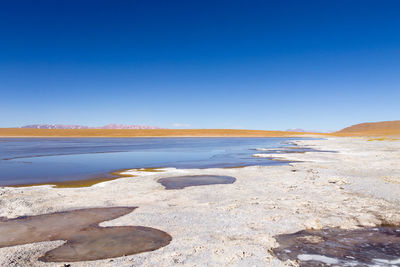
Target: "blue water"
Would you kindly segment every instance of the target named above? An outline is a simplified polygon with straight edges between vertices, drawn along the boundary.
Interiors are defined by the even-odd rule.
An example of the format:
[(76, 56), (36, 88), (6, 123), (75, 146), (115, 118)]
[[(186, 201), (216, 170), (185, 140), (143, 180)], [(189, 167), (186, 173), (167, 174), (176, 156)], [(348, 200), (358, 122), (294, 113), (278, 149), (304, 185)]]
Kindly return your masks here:
[(230, 167), (260, 165), (272, 165), (287, 164), (287, 162), (275, 161), (269, 159), (251, 157), (256, 152), (254, 148), (276, 148), (287, 146), (287, 142), (294, 138), (1, 138), (0, 143), (0, 186), (51, 182), (84, 179), (106, 174), (119, 169), (161, 167), (194, 168)]

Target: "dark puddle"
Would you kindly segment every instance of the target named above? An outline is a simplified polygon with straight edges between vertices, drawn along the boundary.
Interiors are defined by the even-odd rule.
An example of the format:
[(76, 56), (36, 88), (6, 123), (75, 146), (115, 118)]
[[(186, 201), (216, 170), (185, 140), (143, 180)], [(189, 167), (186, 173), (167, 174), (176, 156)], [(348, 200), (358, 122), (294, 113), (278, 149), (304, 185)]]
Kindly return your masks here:
[(353, 230), (345, 230), (337, 228), (328, 228), (320, 230), (305, 230), (290, 234), (279, 235), (275, 237), (280, 246), (272, 251), (281, 261), (292, 260), (298, 260), (301, 266), (313, 267), (316, 266), (400, 266), (400, 228), (389, 226), (387, 227), (364, 228)]
[(134, 226), (100, 227), (97, 225), (102, 222), (118, 218), (133, 211), (137, 207), (113, 207), (111, 208), (98, 208), (84, 209), (48, 214), (35, 216), (23, 217), (2, 221), (0, 223), (0, 248), (5, 247), (47, 241), (64, 240), (68, 241), (61, 246), (44, 253), (46, 254), (38, 259), (45, 262), (66, 262), (96, 260), (117, 257), (155, 250), (169, 244), (172, 239), (170, 235), (164, 232), (150, 227)]
[(209, 185), (218, 184), (231, 184), (235, 182), (236, 178), (229, 176), (204, 175), (196, 175), (192, 176), (183, 176), (163, 178), (157, 180), (157, 182), (161, 183), (167, 190), (172, 189), (182, 189), (186, 187), (195, 186)]

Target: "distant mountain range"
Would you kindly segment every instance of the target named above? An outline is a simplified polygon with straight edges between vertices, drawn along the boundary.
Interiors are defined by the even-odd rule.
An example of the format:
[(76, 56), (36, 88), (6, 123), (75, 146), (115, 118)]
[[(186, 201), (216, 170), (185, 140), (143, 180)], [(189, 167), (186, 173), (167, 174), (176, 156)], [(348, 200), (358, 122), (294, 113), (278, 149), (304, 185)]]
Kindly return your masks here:
[(80, 125), (74, 125), (54, 124), (32, 124), (34, 125), (29, 125), (23, 126), (20, 128), (24, 128), (45, 129), (160, 129), (162, 128), (152, 126), (140, 125), (134, 125), (114, 124), (110, 124), (103, 126), (96, 127), (92, 127)]

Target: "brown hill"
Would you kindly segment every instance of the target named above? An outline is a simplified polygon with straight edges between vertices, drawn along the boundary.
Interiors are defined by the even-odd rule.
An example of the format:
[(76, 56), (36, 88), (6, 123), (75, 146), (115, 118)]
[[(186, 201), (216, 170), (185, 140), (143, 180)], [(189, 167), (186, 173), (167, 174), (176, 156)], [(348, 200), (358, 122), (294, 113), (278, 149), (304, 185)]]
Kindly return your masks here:
[(395, 121), (372, 122), (353, 125), (345, 128), (333, 134), (335, 135), (346, 136), (363, 136), (386, 135), (400, 135), (400, 120)]

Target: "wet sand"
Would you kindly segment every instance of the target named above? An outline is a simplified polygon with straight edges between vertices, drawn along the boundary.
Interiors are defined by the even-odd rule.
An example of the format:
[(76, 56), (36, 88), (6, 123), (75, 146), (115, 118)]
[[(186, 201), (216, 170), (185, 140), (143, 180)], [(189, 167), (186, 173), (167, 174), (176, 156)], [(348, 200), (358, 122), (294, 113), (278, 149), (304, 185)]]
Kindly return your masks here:
[[(26, 187), (37, 186), (50, 185), (55, 188), (74, 188), (89, 187), (101, 183), (105, 182), (110, 181), (124, 177), (135, 177), (135, 175), (129, 174), (124, 174), (125, 170), (113, 171), (115, 172), (106, 173), (98, 177), (96, 176), (92, 178), (88, 179), (73, 180), (67, 181), (55, 182), (41, 183), (31, 184), (13, 185), (9, 187)], [(147, 168), (140, 170), (143, 172), (159, 172), (154, 168)]]
[[(136, 266), (207, 265), (230, 266), (234, 265), (249, 266), (297, 266), (308, 258), (281, 260), (273, 252), (279, 247), (278, 236), (312, 229), (337, 228), (351, 230), (387, 225), (400, 225), (400, 140), (369, 141), (365, 138), (330, 138), (326, 140), (308, 140), (294, 141), (297, 145), (320, 150), (337, 152), (268, 153), (273, 151), (254, 151), (254, 154), (261, 154), (295, 162), (287, 166), (257, 166), (238, 168), (226, 168), (179, 170), (169, 167), (160, 172), (128, 170), (123, 174), (136, 176), (123, 178), (80, 188), (53, 188), (49, 186), (10, 188), (0, 188), (0, 217), (12, 218), (85, 208), (131, 206), (138, 207), (135, 211), (107, 222), (102, 222), (99, 226), (132, 226), (139, 225), (162, 230), (172, 236), (172, 241), (168, 245), (156, 250), (118, 258), (90, 261), (74, 262), (71, 266)], [(60, 263), (48, 263), (37, 260), (49, 251), (62, 245), (65, 241), (46, 241), (37, 243), (0, 248), (0, 266), (60, 266)], [(156, 181), (170, 176), (217, 175), (236, 177), (234, 184), (219, 184), (187, 187), (179, 190), (167, 190)], [(381, 266), (388, 266), (384, 261), (380, 261)]]

